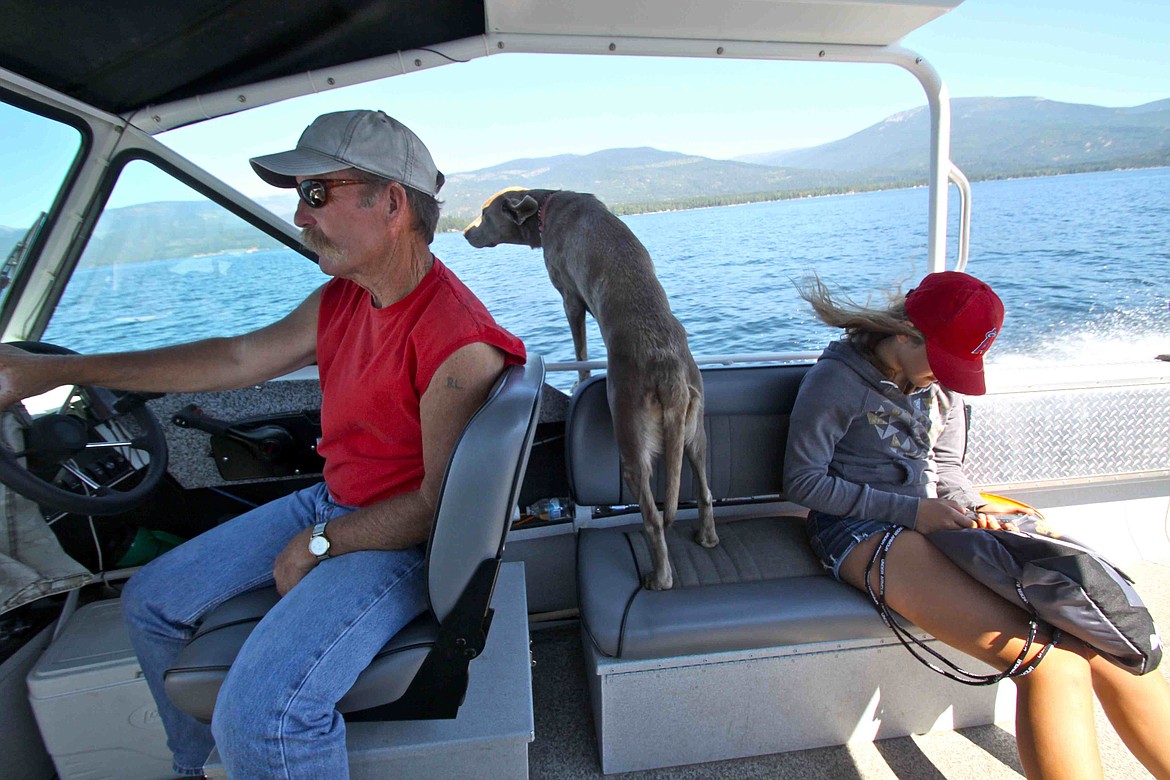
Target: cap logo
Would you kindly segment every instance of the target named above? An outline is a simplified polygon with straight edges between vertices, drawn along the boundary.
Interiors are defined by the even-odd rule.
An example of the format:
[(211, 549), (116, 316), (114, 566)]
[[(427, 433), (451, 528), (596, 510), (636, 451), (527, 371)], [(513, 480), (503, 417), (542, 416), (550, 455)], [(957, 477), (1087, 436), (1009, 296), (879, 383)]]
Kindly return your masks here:
[(970, 352), (972, 355), (981, 356), (988, 350), (996, 337), (998, 332), (996, 328), (993, 328), (985, 334), (984, 338), (978, 346)]

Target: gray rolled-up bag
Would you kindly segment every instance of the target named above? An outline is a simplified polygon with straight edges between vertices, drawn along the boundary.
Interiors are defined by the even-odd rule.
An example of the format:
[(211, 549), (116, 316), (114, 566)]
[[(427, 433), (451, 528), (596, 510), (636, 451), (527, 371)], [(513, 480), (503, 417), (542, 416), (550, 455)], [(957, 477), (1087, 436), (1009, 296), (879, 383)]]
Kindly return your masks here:
[(1036, 527), (1031, 519), (1012, 520), (1023, 530), (955, 530), (934, 532), (926, 537), (962, 569), (1002, 597), (1022, 607), (1040, 621), (1080, 639), (1110, 661), (1138, 676), (1156, 669), (1162, 656), (1160, 639), (1152, 617), (1133, 586), (1133, 582), (1123, 571), (1089, 548), (1073, 540), (1051, 536), (1027, 529)]

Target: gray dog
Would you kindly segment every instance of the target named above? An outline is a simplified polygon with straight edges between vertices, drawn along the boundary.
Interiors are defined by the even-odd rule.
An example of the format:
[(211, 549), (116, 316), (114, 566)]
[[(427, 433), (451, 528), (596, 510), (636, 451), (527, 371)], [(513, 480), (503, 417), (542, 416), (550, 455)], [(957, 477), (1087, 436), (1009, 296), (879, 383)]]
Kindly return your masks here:
[[(644, 579), (644, 587), (656, 590), (670, 589), (673, 583), (664, 532), (676, 518), (684, 451), (692, 467), (698, 489), (700, 525), (695, 540), (707, 548), (718, 544), (705, 468), (707, 442), (703, 425), (703, 392), (701, 375), (688, 348), (685, 330), (671, 312), (666, 295), (657, 278), (647, 250), (625, 224), (592, 195), (565, 191), (508, 189), (496, 194), (485, 203), (481, 216), (463, 231), (470, 245), (480, 248), (509, 243), (543, 249), (545, 264), (552, 283), (561, 294), (578, 361), (587, 361), (585, 313), (594, 314), (608, 352), (607, 394), (621, 459), (622, 477), (638, 499), (655, 571)], [(651, 485), (654, 459), (662, 454), (667, 476), (664, 516), (657, 509)]]

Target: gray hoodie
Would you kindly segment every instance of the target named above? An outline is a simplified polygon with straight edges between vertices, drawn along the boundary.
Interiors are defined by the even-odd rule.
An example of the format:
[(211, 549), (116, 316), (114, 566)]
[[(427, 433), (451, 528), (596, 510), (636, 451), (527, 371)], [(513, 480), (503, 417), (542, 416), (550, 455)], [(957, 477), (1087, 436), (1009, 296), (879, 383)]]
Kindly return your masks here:
[(920, 497), (939, 497), (954, 500), (966, 510), (983, 503), (961, 468), (966, 434), (962, 397), (934, 384), (907, 394), (883, 376), (849, 341), (831, 342), (803, 380), (792, 412), (784, 464), (784, 488), (787, 498), (809, 508), (835, 516), (887, 521), (914, 528)]

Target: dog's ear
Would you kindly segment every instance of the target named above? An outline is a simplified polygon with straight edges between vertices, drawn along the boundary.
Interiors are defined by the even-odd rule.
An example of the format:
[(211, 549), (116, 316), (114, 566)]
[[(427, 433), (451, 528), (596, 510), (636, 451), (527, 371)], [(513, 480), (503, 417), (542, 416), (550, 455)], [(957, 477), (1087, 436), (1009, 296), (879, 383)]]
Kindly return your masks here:
[(504, 196), (504, 209), (515, 224), (520, 225), (539, 211), (539, 204), (531, 195), (525, 194), (521, 199), (513, 196)]

